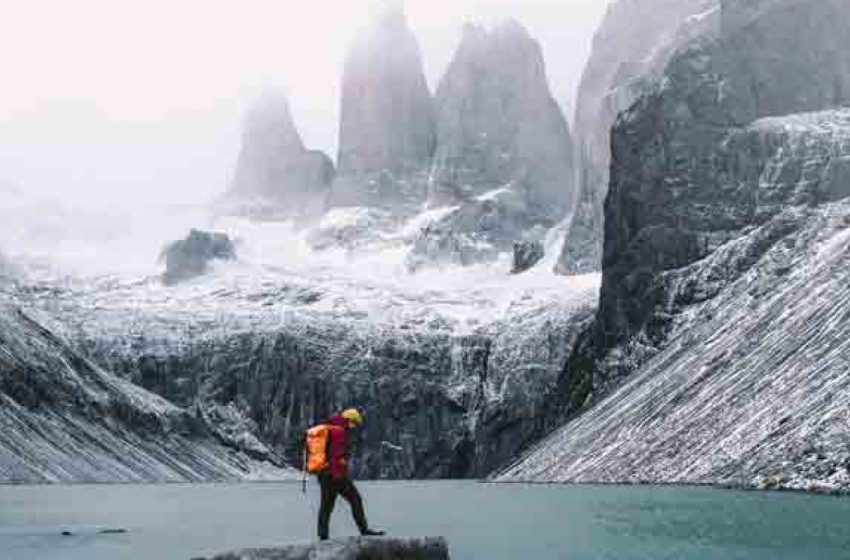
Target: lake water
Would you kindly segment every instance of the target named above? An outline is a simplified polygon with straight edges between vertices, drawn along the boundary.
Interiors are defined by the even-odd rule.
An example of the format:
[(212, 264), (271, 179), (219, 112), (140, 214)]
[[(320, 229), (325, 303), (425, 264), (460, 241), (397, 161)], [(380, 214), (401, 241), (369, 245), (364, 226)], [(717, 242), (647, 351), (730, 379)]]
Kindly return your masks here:
[[(794, 494), (742, 492), (706, 488), (524, 485), (497, 485), (455, 482), (359, 483), (372, 524), (396, 535), (446, 535), (453, 560), (499, 560), (764, 559), (825, 560), (850, 558), (850, 499)], [(298, 483), (228, 485), (156, 485), (0, 486), (0, 558), (7, 560), (183, 560), (236, 548), (312, 541), (318, 489), (312, 483), (305, 498)], [(346, 502), (339, 500), (332, 524), (332, 537), (355, 534)], [(102, 527), (127, 529), (125, 534), (97, 534)], [(71, 530), (74, 536), (61, 536), (63, 530)]]

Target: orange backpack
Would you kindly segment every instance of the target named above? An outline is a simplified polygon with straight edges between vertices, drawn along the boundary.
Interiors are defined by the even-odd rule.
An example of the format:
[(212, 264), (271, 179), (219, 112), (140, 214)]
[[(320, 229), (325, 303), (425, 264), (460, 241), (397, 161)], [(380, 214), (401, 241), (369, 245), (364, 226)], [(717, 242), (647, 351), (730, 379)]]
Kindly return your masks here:
[(327, 425), (317, 425), (307, 430), (304, 454), (304, 471), (315, 474), (327, 469), (330, 465), (327, 450), (331, 430), (331, 426)]

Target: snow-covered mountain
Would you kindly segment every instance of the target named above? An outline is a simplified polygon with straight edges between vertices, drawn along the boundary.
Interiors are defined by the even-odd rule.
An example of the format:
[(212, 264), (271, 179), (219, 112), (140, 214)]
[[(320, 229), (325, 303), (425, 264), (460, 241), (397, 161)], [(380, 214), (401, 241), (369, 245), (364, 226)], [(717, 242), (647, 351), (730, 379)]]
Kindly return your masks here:
[[(360, 476), (399, 477), (482, 476), (513, 461), (504, 480), (719, 483), (761, 487), (849, 490), (847, 273), (850, 248), (850, 61), (850, 7), (845, 0), (733, 0), (694, 2), (619, 1), (599, 37), (626, 35), (587, 69), (588, 91), (610, 83), (612, 103), (588, 113), (591, 143), (604, 120), (613, 122), (602, 275), (559, 277), (554, 272), (564, 237), (598, 233), (599, 191), (585, 188), (583, 206), (571, 213), (576, 197), (557, 190), (562, 178), (569, 186), (568, 133), (549, 95), (537, 44), (515, 24), (488, 30), (471, 27), (432, 106), (414, 40), (400, 12), (391, 12), (354, 50), (345, 77), (340, 170), (324, 211), (312, 221), (234, 219), (204, 208), (140, 209), (98, 215), (30, 200), (20, 191), (0, 193), (0, 249), (22, 274), (3, 275), (0, 320), (0, 416), (8, 428), (0, 438), (0, 474), (20, 480), (126, 480), (239, 479), (283, 472), (270, 466), (278, 456), (297, 462), (302, 429), (341, 407), (362, 406), (368, 414), (354, 468)], [(280, 161), (307, 154), (286, 111), (276, 107), (249, 126), (245, 147), (261, 178)], [(166, 285), (156, 257), (166, 245), (194, 229), (189, 241), (227, 240), (227, 260), (210, 259)], [(608, 148), (594, 147), (581, 185), (599, 185)], [(301, 194), (313, 172), (281, 187), (280, 205)], [(511, 275), (511, 243), (528, 259), (531, 269)], [(564, 196), (564, 209), (549, 203), (545, 219), (530, 210), (537, 200)], [(642, 13), (661, 40), (634, 28)], [(560, 270), (578, 270), (593, 259), (586, 254)], [(568, 247), (595, 250), (592, 236)], [(515, 455), (551, 431), (516, 463)], [(388, 75), (399, 89), (379, 88)]]
[(850, 194), (850, 88), (850, 48), (836, 39), (850, 33), (850, 3), (795, 0), (739, 4), (737, 0), (724, 0), (721, 38), (674, 56), (659, 86), (639, 99), (614, 127), (610, 191), (606, 205), (605, 255), (599, 308), (594, 326), (583, 333), (551, 399), (549, 426), (573, 418), (504, 476), (519, 479), (725, 483), (792, 488), (850, 489), (847, 461), (850, 454), (845, 408), (848, 391), (846, 298), (848, 198)]

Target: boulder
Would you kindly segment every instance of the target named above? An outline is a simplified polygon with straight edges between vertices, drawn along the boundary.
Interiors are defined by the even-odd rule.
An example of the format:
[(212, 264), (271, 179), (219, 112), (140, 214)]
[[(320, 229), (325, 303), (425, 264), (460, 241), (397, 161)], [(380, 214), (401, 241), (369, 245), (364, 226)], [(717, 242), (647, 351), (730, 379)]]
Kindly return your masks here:
[(166, 270), (162, 278), (166, 284), (171, 284), (204, 274), (210, 262), (216, 260), (234, 260), (236, 256), (235, 246), (226, 234), (204, 232), (193, 228), (186, 239), (173, 242), (164, 249), (163, 253), (166, 263)]
[(386, 538), (362, 537), (328, 541), (316, 544), (300, 545), (272, 548), (248, 549), (220, 554), (208, 560), (386, 560), (449, 560), (448, 543), (442, 538)]
[(514, 244), (512, 274), (518, 274), (527, 271), (543, 259), (545, 252), (543, 244), (539, 241), (522, 241)]

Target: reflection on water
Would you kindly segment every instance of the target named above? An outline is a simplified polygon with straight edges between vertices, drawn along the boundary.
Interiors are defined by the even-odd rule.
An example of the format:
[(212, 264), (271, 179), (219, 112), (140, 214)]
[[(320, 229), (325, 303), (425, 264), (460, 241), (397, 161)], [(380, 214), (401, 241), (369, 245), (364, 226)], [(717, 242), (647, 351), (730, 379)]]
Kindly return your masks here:
[[(443, 535), (449, 538), (453, 560), (563, 560), (818, 559), (846, 559), (850, 541), (846, 523), (850, 516), (850, 499), (788, 494), (741, 492), (696, 488), (489, 485), (469, 482), (420, 482), (412, 483), (361, 483), (372, 523), (397, 535)], [(300, 493), (300, 484), (242, 484), (238, 485), (56, 486), (0, 486), (0, 548), (3, 560), (181, 560), (234, 548), (304, 542), (313, 538), (317, 488), (311, 485), (307, 497)], [(340, 502), (333, 519), (332, 534), (339, 537), (355, 533), (345, 502)], [(127, 533), (104, 533), (103, 529), (125, 529)]]

